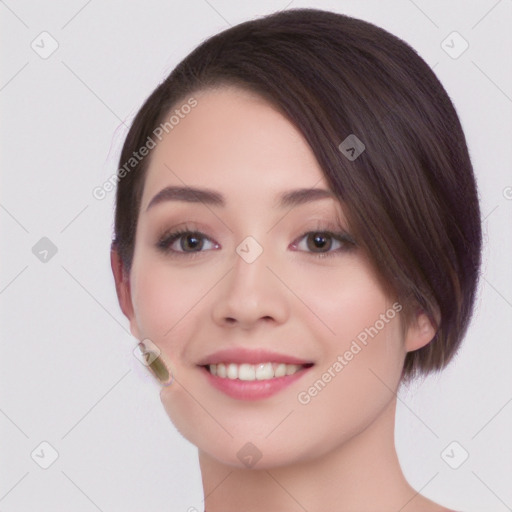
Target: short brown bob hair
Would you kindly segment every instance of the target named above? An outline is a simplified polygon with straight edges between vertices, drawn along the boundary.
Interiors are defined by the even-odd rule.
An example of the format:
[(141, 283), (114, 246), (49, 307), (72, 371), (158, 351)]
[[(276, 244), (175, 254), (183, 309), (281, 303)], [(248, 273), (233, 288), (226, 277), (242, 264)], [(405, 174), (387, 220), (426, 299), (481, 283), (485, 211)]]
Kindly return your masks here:
[[(290, 9), (239, 24), (209, 38), (183, 59), (149, 97), (136, 115), (125, 141), (119, 161), (113, 249), (118, 251), (125, 270), (129, 274), (134, 251), (135, 233), (146, 173), (151, 154), (139, 161), (128, 173), (120, 169), (151, 137), (156, 127), (163, 123), (174, 107), (195, 92), (225, 85), (239, 86), (259, 94), (273, 104), (300, 130), (311, 147), (333, 192), (343, 205), (352, 234), (369, 256), (384, 284), (403, 305), (402, 328), (406, 329), (418, 310), (424, 310), (436, 327), (436, 336), (427, 345), (406, 355), (402, 376), (404, 380), (443, 368), (455, 354), (466, 332), (473, 310), (481, 260), (481, 221), (476, 183), (463, 130), (452, 102), (434, 73), (419, 55), (405, 42), (373, 24), (336, 13), (314, 9)], [(356, 159), (349, 159), (340, 149), (340, 143), (353, 134), (366, 146)]]

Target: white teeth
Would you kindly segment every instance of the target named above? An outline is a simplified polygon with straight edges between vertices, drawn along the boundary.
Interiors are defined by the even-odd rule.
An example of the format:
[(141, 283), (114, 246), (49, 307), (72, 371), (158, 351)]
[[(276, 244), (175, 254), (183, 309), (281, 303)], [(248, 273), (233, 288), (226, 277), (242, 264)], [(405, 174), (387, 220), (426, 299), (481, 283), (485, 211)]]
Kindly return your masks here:
[(234, 364), (235, 363), (230, 363), (227, 367), (227, 377), (230, 379), (236, 379), (238, 376), (238, 365)]
[(286, 365), (286, 375), (291, 375), (295, 373), (296, 371), (296, 369), (290, 365)]
[(227, 364), (223, 363), (208, 365), (208, 368), (211, 374), (222, 378), (237, 379), (247, 381), (263, 380), (292, 375), (303, 367), (300, 365), (268, 362), (266, 363), (260, 363), (256, 365), (246, 363), (242, 364), (229, 363)]
[[(243, 364), (238, 367), (238, 378), (241, 380), (255, 380), (256, 378), (256, 371), (254, 366), (250, 364)], [(235, 366), (237, 365), (232, 365)]]
[(275, 377), (281, 377), (286, 375), (286, 364), (280, 363), (275, 370)]
[(271, 363), (261, 363), (256, 366), (255, 377), (258, 380), (263, 380), (270, 379), (274, 377), (274, 371)]
[(216, 366), (216, 373), (218, 377), (225, 378), (227, 377), (226, 366), (223, 364), (220, 364), (216, 365), (210, 365), (210, 371), (213, 375), (213, 372), (211, 368), (214, 366)]

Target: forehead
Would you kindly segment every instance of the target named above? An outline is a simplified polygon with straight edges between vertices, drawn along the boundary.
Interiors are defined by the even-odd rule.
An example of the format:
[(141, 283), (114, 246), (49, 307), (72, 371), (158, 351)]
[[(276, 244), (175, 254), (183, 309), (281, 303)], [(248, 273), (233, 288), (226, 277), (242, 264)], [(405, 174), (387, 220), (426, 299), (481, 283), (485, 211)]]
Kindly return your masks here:
[[(180, 116), (178, 123), (173, 126), (152, 151), (151, 161), (148, 168), (141, 207), (144, 208), (160, 189), (168, 185), (205, 187), (222, 191), (225, 196), (242, 201), (256, 197), (264, 197), (270, 200), (281, 191), (293, 188), (328, 188), (328, 184), (312, 151), (299, 130), (272, 105), (256, 94), (233, 86), (225, 86), (191, 94), (198, 104)], [(188, 97), (172, 108), (173, 112), (188, 101)]]

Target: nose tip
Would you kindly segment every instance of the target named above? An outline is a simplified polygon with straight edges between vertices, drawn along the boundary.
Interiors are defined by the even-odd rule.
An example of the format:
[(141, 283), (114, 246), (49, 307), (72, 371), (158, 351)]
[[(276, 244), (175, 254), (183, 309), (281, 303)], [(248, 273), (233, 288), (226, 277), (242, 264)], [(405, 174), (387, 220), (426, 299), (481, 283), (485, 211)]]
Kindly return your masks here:
[[(256, 323), (262, 321), (266, 323), (274, 321), (279, 323), (284, 321), (287, 314), (287, 307), (279, 281), (268, 267), (268, 251), (264, 251), (259, 243), (257, 248), (247, 236), (243, 243), (239, 244), (239, 249), (248, 249), (237, 255), (234, 264), (222, 287), (213, 309), (213, 316), (217, 323), (226, 326), (238, 326), (245, 329), (249, 329)], [(254, 251), (260, 246), (261, 251)]]

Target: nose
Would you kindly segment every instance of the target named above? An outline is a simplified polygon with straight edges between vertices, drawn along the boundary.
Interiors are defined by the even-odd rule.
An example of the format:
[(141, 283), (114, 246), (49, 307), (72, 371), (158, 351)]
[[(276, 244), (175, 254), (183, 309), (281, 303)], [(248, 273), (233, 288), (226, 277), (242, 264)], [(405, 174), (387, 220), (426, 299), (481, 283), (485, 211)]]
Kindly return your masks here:
[(247, 330), (253, 329), (256, 324), (271, 322), (277, 325), (286, 322), (289, 314), (289, 299), (286, 288), (276, 276), (275, 265), (269, 261), (268, 252), (264, 250), (256, 260), (249, 263), (235, 252), (233, 267), (223, 280), (220, 286), (212, 312), (214, 322), (223, 327), (231, 326)]

